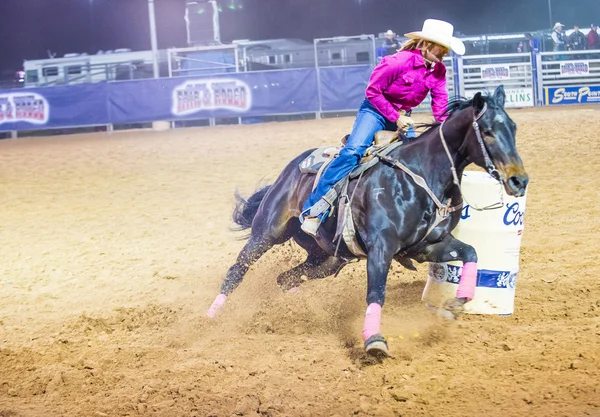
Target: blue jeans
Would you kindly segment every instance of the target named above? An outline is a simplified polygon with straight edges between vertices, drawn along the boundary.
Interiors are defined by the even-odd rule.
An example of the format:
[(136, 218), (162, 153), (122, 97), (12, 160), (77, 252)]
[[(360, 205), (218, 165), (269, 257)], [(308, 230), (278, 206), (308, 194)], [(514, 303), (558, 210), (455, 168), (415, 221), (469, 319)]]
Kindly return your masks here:
[[(382, 115), (378, 111), (366, 98), (360, 106), (352, 131), (345, 146), (341, 150), (338, 157), (331, 162), (320, 179), (318, 184), (305, 203), (303, 207), (303, 212), (309, 209), (317, 202), (339, 181), (351, 172), (359, 163), (366, 150), (373, 142), (375, 132), (382, 130), (397, 130), (396, 124), (391, 122)], [(409, 138), (417, 137), (411, 127), (406, 136)]]

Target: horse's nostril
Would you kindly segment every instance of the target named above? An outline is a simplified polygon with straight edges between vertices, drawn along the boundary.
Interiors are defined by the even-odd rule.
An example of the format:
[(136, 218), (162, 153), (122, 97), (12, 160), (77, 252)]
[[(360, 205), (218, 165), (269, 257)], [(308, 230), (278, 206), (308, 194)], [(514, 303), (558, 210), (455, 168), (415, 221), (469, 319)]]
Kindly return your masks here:
[(526, 187), (528, 180), (526, 177), (522, 178), (517, 176), (511, 176), (508, 181), (510, 186), (516, 191), (523, 191)]

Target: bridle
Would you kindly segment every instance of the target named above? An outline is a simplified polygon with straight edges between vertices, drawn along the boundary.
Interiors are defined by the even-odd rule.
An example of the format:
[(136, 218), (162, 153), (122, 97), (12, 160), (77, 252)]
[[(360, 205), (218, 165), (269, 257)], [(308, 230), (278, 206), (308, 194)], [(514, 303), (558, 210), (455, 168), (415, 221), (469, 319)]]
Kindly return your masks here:
[[(411, 177), (413, 181), (425, 191), (433, 201), (437, 207), (433, 221), (422, 240), (425, 240), (436, 227), (453, 213), (462, 210), (463, 206), (463, 201), (475, 210), (480, 211), (498, 209), (504, 206), (502, 189), (500, 189), (500, 201), (491, 205), (481, 208), (474, 206), (467, 201), (462, 192), (461, 185), (459, 180), (454, 162), (443, 134), (443, 128), (444, 122), (442, 122), (439, 130), (441, 141), (450, 162), (453, 182), (458, 188), (462, 198), (459, 204), (452, 206), (452, 198), (449, 198), (444, 204), (439, 200), (428, 185), (423, 177), (413, 172), (398, 160), (390, 157), (384, 154), (375, 154), (378, 158), (403, 171)], [(482, 138), (478, 122), (487, 110), (487, 104), (484, 102), (484, 106), (480, 113), (474, 116), (473, 126), (484, 155), (486, 169), (490, 175), (497, 173), (496, 179), (502, 178), (500, 173), (493, 164)], [(460, 148), (463, 148), (466, 135), (463, 144)]]
[[(476, 137), (481, 149), (484, 159), (485, 169), (491, 177), (502, 183), (503, 179), (502, 175), (495, 166), (489, 155), (489, 153), (483, 139), (478, 121), (482, 118), (488, 108), (487, 103), (484, 103), (482, 110), (477, 114), (474, 115), (474, 119), (472, 125), (474, 129)], [(480, 208), (469, 203), (462, 192), (461, 184), (458, 178), (456, 168), (443, 133), (444, 122), (441, 123), (439, 131), (442, 144), (450, 162), (453, 179), (453, 183), (457, 186), (463, 199), (471, 207), (476, 211), (480, 211), (498, 209), (504, 207), (503, 194), (500, 190), (500, 201), (482, 208)], [(464, 141), (462, 147), (464, 146)]]
[(490, 157), (486, 146), (482, 136), (480, 127), (478, 122), (487, 110), (487, 103), (484, 104), (482, 111), (474, 117), (474, 120), (472, 124), (479, 144), (484, 158), (485, 167), (489, 175), (496, 179), (497, 181), (502, 182), (503, 178), (502, 174), (498, 171)]

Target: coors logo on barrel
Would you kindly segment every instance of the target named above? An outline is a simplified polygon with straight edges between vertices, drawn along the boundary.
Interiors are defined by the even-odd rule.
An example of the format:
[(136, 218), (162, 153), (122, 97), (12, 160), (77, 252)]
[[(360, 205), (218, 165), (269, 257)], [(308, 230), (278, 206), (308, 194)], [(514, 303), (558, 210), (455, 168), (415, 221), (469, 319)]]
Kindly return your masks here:
[(249, 110), (251, 106), (251, 91), (247, 84), (237, 79), (220, 79), (216, 80), (197, 80), (187, 81), (177, 87), (173, 90), (173, 96), (172, 113), (178, 116), (187, 115), (206, 110), (214, 110), (221, 109), (242, 112)]

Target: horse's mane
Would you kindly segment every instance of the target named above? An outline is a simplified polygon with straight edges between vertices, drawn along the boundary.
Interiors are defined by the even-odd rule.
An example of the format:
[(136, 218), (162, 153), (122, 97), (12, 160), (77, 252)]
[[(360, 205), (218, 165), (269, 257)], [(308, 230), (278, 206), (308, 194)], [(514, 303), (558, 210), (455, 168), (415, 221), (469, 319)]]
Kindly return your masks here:
[[(464, 97), (459, 96), (455, 96), (449, 100), (445, 114), (449, 117), (458, 112), (473, 106), (473, 99), (468, 99)], [(441, 123), (437, 122), (431, 123), (420, 123), (414, 127), (427, 129), (420, 134), (422, 135), (428, 133), (434, 129), (440, 126)], [(481, 96), (486, 103), (487, 103), (488, 107), (492, 107), (496, 104), (492, 95), (488, 94), (482, 94)]]

